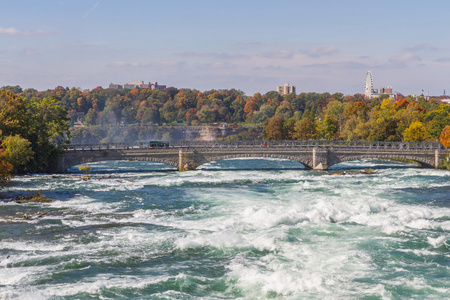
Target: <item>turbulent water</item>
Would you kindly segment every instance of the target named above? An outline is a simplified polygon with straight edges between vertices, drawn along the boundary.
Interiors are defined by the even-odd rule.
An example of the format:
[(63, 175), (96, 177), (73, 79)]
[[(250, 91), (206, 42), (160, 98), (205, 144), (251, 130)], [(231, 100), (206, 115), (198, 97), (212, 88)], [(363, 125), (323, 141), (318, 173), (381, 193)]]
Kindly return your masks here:
[[(82, 180), (78, 169), (66, 175), (41, 175), (16, 177), (12, 186), (2, 192), (4, 198), (0, 202), (0, 299), (326, 299), (447, 299), (450, 293), (450, 172), (437, 170), (413, 168), (408, 165), (367, 160), (341, 165), (330, 174), (346, 171), (347, 175), (333, 177), (327, 173), (301, 170), (299, 164), (286, 161), (272, 160), (242, 159), (212, 163), (199, 170), (180, 173), (165, 165), (145, 162), (113, 162), (92, 164), (92, 180)], [(47, 196), (56, 200), (50, 203), (14, 203), (5, 200), (40, 190)], [(358, 174), (366, 167), (374, 168), (375, 174)], [(30, 220), (22, 219), (26, 213)]]

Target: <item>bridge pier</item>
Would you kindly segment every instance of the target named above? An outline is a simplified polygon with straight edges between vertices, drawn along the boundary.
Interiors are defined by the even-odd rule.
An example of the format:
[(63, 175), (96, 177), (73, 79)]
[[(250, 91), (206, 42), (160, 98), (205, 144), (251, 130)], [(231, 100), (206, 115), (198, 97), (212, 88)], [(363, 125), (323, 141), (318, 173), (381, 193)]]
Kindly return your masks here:
[(187, 150), (188, 151), (183, 151), (183, 149), (179, 149), (179, 159), (178, 170), (181, 172), (195, 169), (199, 166), (203, 164), (208, 162), (202, 154), (196, 150), (191, 151)]
[(440, 164), (441, 158), (440, 160), (441, 154), (439, 150), (435, 150), (435, 169), (439, 169), (440, 165)]
[(329, 154), (327, 149), (320, 149), (316, 147), (314, 147), (312, 153), (312, 162), (313, 162), (312, 166), (313, 170), (327, 170), (329, 166), (329, 163), (328, 158)]

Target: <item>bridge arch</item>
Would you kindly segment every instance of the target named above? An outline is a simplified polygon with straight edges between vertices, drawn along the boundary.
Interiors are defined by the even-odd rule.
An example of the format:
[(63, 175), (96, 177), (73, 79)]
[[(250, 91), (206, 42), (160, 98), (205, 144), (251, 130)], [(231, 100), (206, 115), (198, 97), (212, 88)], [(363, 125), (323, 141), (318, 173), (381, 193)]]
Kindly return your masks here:
[(283, 159), (300, 163), (307, 169), (312, 169), (312, 162), (305, 158), (307, 157), (280, 154), (268, 153), (231, 153), (224, 155), (203, 155), (204, 159), (197, 164), (196, 168), (207, 163), (238, 158), (262, 158), (262, 159), (266, 158)]
[(430, 168), (434, 168), (434, 160), (428, 159), (411, 154), (376, 154), (372, 153), (370, 154), (360, 154), (340, 156), (341, 155), (331, 155), (328, 162), (329, 163), (328, 167), (335, 165), (342, 162), (354, 161), (364, 159), (393, 159), (393, 160), (397, 159), (410, 161), (418, 163), (421, 167)]
[(79, 165), (90, 163), (106, 161), (118, 161), (122, 160), (131, 161), (147, 161), (169, 165), (178, 168), (178, 156), (170, 157), (148, 156), (131, 156), (105, 155), (106, 152), (99, 153), (93, 152), (86, 152), (87, 155), (81, 155), (78, 153), (71, 153), (67, 154), (60, 160), (59, 164), (59, 168), (60, 172), (66, 172), (70, 168)]

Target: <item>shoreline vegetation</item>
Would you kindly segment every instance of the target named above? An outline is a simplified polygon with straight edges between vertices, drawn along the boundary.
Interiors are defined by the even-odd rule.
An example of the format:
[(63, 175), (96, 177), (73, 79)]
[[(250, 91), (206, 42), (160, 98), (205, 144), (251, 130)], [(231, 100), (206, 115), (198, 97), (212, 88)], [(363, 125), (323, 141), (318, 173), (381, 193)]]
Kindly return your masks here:
[[(49, 203), (55, 200), (51, 198), (45, 197), (42, 191), (38, 190), (37, 192), (30, 194), (32, 195), (20, 196), (20, 195), (13, 199), (0, 200), (1, 202), (8, 203), (14, 202), (14, 203), (26, 205), (32, 203)], [(29, 207), (25, 206), (23, 208), (27, 208), (28, 212), (24, 213), (16, 213), (16, 217), (8, 217), (8, 219), (13, 220), (21, 219), (26, 221), (33, 220), (40, 218), (51, 212), (47, 211), (42, 212), (38, 211), (34, 212), (29, 211)]]
[(40, 190), (31, 195), (25, 196), (18, 196), (14, 199), (9, 200), (5, 200), (2, 202), (14, 202), (19, 204), (30, 203), (49, 203), (54, 201), (55, 200), (44, 196), (42, 191)]

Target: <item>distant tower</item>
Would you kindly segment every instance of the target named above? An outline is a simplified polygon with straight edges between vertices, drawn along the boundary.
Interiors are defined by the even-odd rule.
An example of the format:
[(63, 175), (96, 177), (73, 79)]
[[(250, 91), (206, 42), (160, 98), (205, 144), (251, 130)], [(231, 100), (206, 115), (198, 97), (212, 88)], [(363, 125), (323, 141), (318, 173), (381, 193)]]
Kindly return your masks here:
[(291, 86), (287, 83), (282, 86), (277, 86), (277, 92), (278, 92), (282, 95), (291, 94), (289, 93), (294, 93), (296, 92), (296, 88), (295, 86)]
[(370, 99), (372, 95), (373, 85), (373, 80), (371, 71), (369, 71), (366, 73), (365, 84), (365, 96)]

